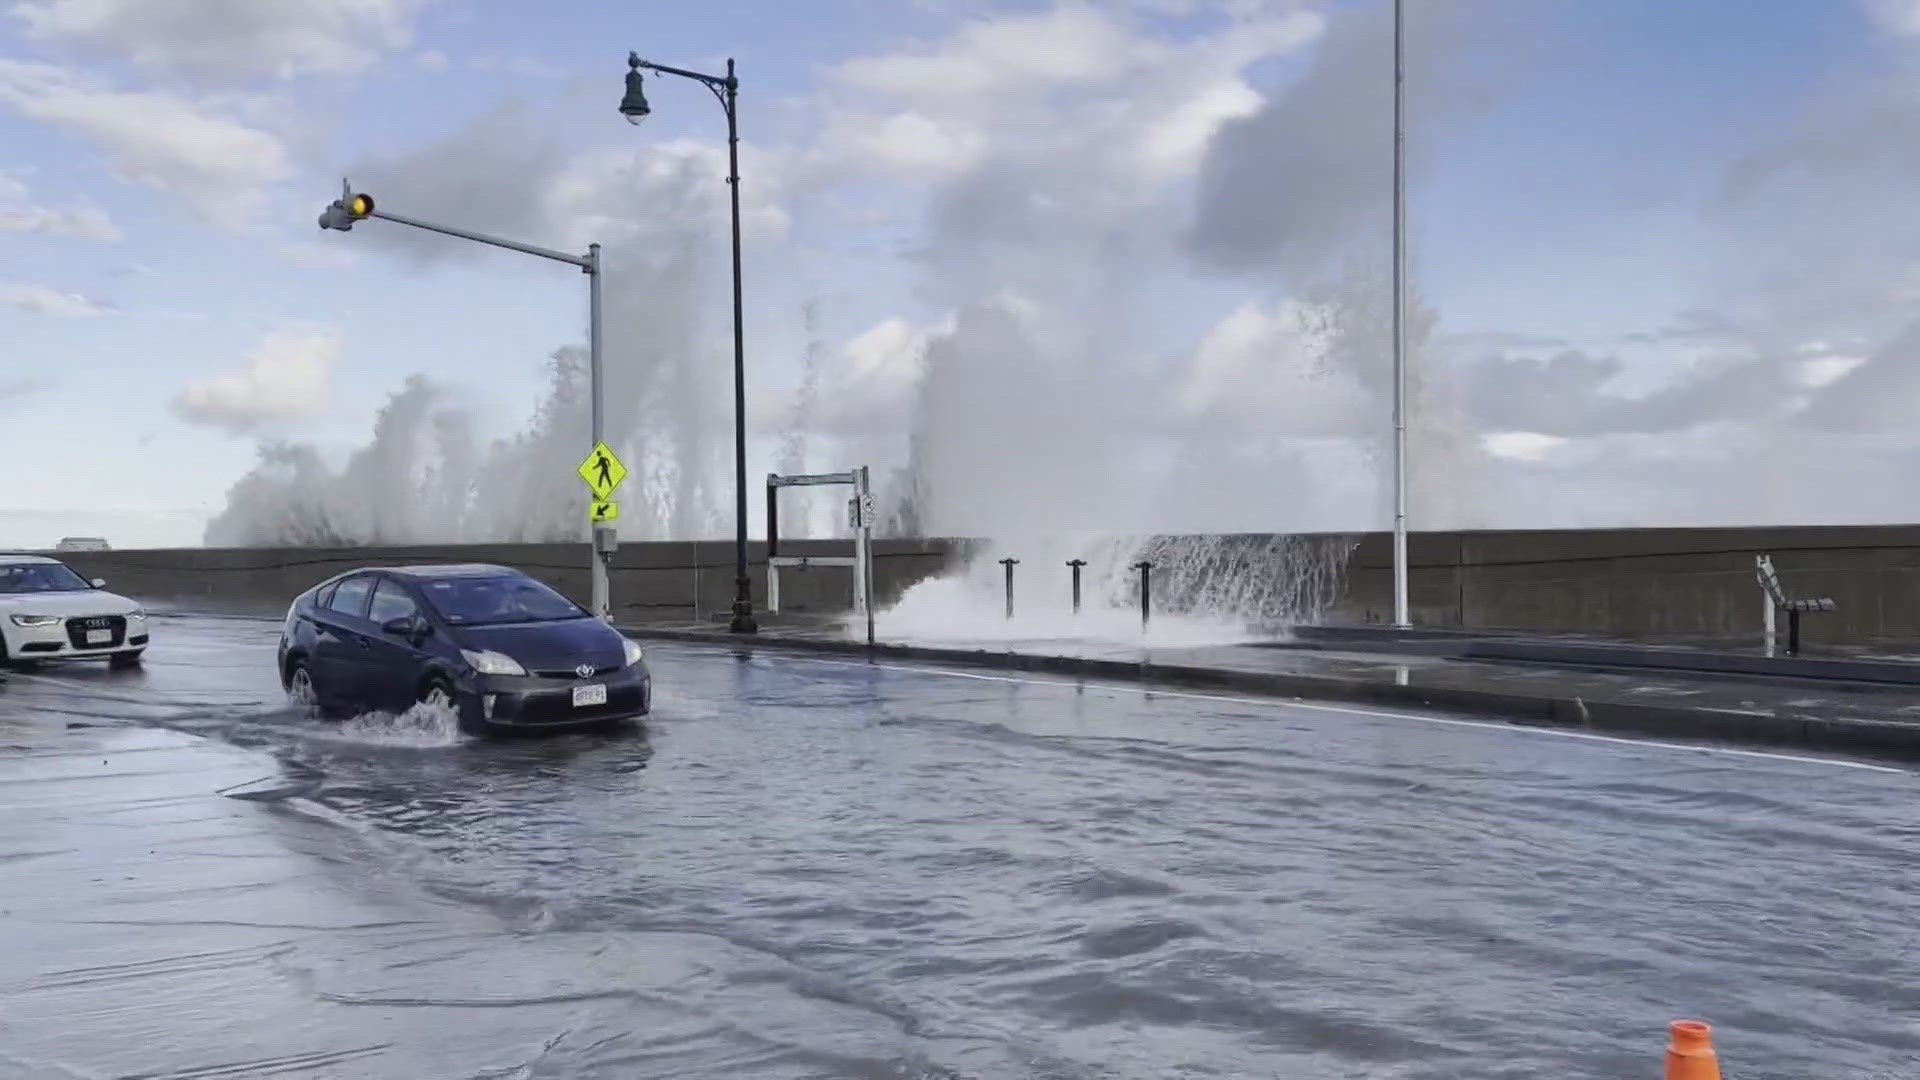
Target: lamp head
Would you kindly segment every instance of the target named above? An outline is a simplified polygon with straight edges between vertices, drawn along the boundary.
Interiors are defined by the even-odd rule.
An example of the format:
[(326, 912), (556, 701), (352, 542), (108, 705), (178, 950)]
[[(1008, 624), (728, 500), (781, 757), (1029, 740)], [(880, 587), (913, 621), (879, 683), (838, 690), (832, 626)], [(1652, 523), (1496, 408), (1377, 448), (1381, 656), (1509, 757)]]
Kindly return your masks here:
[(642, 123), (651, 111), (643, 90), (643, 78), (640, 68), (641, 62), (637, 54), (630, 54), (629, 61), (630, 69), (626, 76), (626, 90), (619, 107), (620, 112), (630, 124), (637, 126)]

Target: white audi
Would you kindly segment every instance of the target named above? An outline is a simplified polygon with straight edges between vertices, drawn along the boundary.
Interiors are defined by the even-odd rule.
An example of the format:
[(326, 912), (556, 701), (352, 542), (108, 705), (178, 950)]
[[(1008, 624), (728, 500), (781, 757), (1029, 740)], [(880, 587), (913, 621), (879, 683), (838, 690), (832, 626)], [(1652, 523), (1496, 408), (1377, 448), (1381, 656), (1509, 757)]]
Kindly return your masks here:
[(59, 560), (41, 556), (0, 554), (0, 663), (45, 660), (106, 659), (115, 667), (137, 666), (149, 639), (146, 613), (137, 602), (105, 591), (103, 580), (87, 580)]

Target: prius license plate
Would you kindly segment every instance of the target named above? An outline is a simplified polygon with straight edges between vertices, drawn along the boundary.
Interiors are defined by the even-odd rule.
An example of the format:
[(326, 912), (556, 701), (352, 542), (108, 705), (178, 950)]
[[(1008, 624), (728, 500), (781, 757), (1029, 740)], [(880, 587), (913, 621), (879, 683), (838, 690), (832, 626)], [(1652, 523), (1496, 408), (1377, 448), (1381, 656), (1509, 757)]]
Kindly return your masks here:
[(113, 634), (110, 629), (93, 629), (87, 631), (85, 639), (87, 644), (91, 646), (106, 645), (112, 644)]
[(572, 699), (574, 707), (583, 707), (603, 705), (607, 703), (607, 687), (603, 684), (580, 685), (572, 688)]

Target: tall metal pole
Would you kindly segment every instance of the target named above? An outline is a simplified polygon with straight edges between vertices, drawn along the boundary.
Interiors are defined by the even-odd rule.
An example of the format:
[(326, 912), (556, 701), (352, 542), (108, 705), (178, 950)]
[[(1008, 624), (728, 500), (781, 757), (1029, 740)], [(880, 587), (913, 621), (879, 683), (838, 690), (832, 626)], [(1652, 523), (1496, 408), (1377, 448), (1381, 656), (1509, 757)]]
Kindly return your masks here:
[(743, 329), (742, 271), (737, 114), (737, 83), (734, 58), (728, 58), (724, 103), (728, 121), (732, 240), (736, 487), (736, 592), (730, 629), (734, 633), (756, 633), (757, 627), (753, 612), (748, 564), (748, 545), (745, 430), (746, 418)]
[(728, 58), (725, 77), (644, 61), (635, 53), (630, 53), (627, 95), (622, 99), (621, 112), (636, 124), (651, 112), (641, 92), (639, 70), (643, 68), (698, 81), (714, 93), (725, 111), (728, 124), (729, 175), (731, 211), (734, 340), (736, 496), (736, 591), (729, 630), (736, 633), (756, 633), (758, 628), (753, 614), (748, 559), (747, 523), (744, 347), (737, 99), (738, 83), (734, 58)]
[(1393, 539), (1394, 625), (1403, 628), (1410, 626), (1407, 536), (1407, 471), (1405, 277), (1406, 264), (1405, 241), (1405, 193), (1403, 88), (1404, 78), (1404, 0), (1394, 0), (1393, 147), (1393, 282), (1392, 286), (1393, 360), (1394, 486), (1394, 535)]
[[(586, 271), (590, 281), (590, 345), (591, 444), (588, 454), (604, 440), (604, 412), (602, 284), (600, 244), (589, 244)], [(597, 523), (590, 523), (590, 561), (592, 610), (602, 619), (610, 619), (610, 592), (606, 550), (601, 541), (603, 527)]]

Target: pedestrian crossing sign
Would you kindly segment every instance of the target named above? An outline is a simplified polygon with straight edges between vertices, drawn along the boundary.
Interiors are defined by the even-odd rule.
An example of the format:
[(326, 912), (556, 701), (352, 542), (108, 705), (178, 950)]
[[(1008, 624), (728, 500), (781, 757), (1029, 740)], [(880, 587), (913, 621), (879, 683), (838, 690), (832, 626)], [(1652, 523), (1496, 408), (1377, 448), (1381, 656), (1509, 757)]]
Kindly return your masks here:
[(597, 443), (577, 471), (599, 502), (605, 502), (628, 474), (626, 467), (603, 440)]
[(603, 523), (617, 520), (619, 516), (619, 503), (595, 499), (590, 505), (590, 520), (595, 523)]

